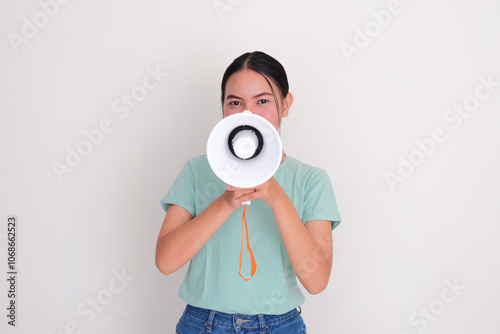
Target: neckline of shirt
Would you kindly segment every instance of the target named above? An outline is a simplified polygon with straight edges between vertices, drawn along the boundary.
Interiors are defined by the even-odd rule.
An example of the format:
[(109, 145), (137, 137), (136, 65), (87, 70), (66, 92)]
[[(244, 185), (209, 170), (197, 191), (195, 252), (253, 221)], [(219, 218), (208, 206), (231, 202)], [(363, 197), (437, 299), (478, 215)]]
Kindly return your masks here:
[(278, 174), (279, 173), (283, 170), (285, 169), (292, 159), (289, 155), (285, 154), (285, 159), (280, 164), (277, 170), (274, 175)]

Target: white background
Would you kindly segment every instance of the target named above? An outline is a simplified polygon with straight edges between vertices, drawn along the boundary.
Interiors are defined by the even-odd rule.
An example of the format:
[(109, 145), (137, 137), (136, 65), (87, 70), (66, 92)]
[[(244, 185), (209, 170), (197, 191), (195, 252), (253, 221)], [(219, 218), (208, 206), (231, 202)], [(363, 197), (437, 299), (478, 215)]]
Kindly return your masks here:
[[(496, 0), (464, 1), (424, 0), (378, 1), (180, 1), (73, 1), (55, 6), (53, 0), (1, 1), (0, 10), (0, 169), (1, 333), (172, 333), (185, 304), (176, 296), (186, 268), (166, 278), (156, 269), (154, 261), (156, 238), (165, 214), (159, 202), (188, 158), (205, 152), (206, 138), (220, 118), (220, 81), (224, 70), (234, 58), (247, 51), (262, 50), (272, 55), (286, 67), (295, 101), (281, 133), (286, 154), (326, 170), (332, 180), (343, 222), (334, 232), (334, 267), (328, 288), (318, 296), (307, 296), (302, 309), (310, 333), (372, 334), (457, 333), (500, 333), (500, 208), (499, 176), (500, 74), (500, 6)], [(16, 328), (7, 325), (7, 217), (18, 216), (18, 271)], [(82, 131), (96, 129), (106, 118), (114, 129), (89, 148), (81, 161), (58, 179), (53, 164), (67, 165), (68, 147), (84, 149), (86, 138)], [(123, 95), (138, 94), (149, 67), (168, 74), (127, 114), (114, 112)], [(474, 110), (465, 117), (446, 111), (465, 102)], [(391, 187), (385, 175), (398, 175), (398, 168), (405, 176)], [(441, 143), (428, 144), (434, 130), (441, 129)], [(129, 277), (122, 284), (113, 277), (119, 271)], [(88, 303), (101, 300), (92, 318)], [(418, 166), (401, 168), (401, 159), (411, 160)], [(416, 141), (427, 142), (427, 156), (418, 148)], [(480, 80), (495, 81), (489, 92)], [(394, 12), (388, 17), (379, 13), (390, 8)], [(343, 52), (348, 43), (357, 53)]]

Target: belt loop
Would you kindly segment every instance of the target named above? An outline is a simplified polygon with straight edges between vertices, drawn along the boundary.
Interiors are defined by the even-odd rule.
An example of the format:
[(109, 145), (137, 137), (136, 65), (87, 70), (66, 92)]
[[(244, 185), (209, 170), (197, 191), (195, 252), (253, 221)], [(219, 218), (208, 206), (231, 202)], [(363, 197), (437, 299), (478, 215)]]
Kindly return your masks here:
[(259, 334), (266, 334), (266, 325), (265, 318), (264, 314), (258, 314), (260, 329), (260, 330)]
[(301, 314), (302, 311), (300, 306), (298, 306), (299, 315), (300, 314)]
[(212, 329), (213, 320), (216, 314), (216, 311), (210, 310), (207, 322), (207, 332), (211, 333)]

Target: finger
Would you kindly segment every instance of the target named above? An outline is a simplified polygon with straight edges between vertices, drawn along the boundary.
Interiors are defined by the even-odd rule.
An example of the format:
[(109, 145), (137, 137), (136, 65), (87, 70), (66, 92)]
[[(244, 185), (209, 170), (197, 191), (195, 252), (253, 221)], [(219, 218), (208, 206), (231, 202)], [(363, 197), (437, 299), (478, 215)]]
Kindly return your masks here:
[(238, 203), (243, 203), (249, 201), (259, 198), (255, 193), (256, 192), (251, 192), (251, 193), (243, 195), (237, 198), (236, 201), (240, 202)]
[(257, 188), (240, 188), (229, 185), (226, 185), (226, 190), (231, 191), (241, 191), (247, 193), (253, 192), (257, 191)]
[(240, 188), (229, 185), (226, 185), (226, 190), (231, 191), (238, 191), (245, 190), (244, 188)]
[(242, 205), (242, 203), (238, 198), (233, 201), (233, 202), (236, 206), (237, 209), (241, 207)]

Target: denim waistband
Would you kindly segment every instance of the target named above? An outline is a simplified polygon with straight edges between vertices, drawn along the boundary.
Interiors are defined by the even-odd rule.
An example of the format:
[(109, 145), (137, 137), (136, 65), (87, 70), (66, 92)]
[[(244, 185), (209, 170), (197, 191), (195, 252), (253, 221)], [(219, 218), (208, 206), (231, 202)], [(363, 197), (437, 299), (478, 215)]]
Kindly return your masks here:
[(287, 321), (288, 320), (302, 313), (296, 308), (286, 313), (279, 315), (271, 315), (263, 314), (255, 315), (233, 314), (225, 313), (196, 307), (188, 304), (186, 307), (185, 312), (198, 319), (207, 323), (208, 329), (215, 325), (223, 327), (250, 328), (259, 328), (264, 329), (268, 326)]

